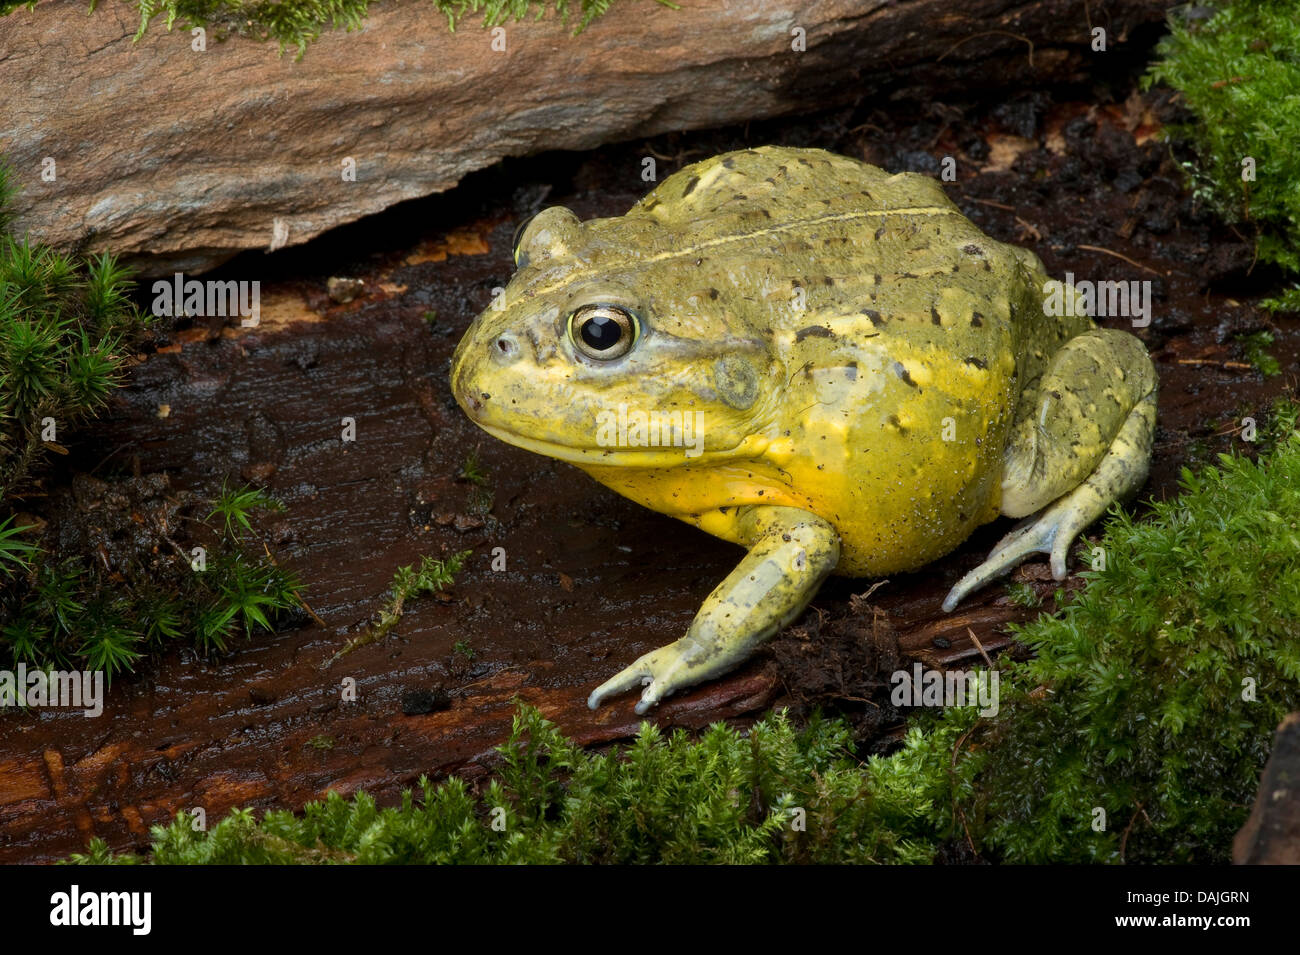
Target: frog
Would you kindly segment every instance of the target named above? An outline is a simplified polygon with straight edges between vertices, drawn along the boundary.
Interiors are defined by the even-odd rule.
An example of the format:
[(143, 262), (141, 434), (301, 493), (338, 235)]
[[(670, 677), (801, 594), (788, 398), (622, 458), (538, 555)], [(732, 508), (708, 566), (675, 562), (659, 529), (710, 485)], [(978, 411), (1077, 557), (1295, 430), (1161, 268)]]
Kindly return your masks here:
[(589, 707), (641, 686), (635, 711), (642, 715), (674, 693), (725, 674), (800, 615), (829, 575), (864, 579), (914, 571), (955, 550), (976, 528), (1000, 518), (1019, 519), (983, 562), (955, 581), (941, 605), (944, 612), (1035, 554), (1047, 554), (1053, 579), (1065, 580), (1070, 546), (1111, 504), (1137, 493), (1148, 476), (1156, 418), (1157, 376), (1145, 344), (1127, 330), (1099, 327), (1072, 285), (1068, 308), (1036, 253), (986, 236), (949, 198), (937, 180), (813, 148), (762, 146), (716, 155), (671, 173), (621, 216), (583, 220), (563, 205), (544, 208), (522, 226), (514, 243), (515, 274), (489, 307), (472, 322), (451, 359), (450, 385), (458, 405), (483, 431), (509, 444), (571, 464), (633, 501), (745, 548), (736, 568), (711, 592), (680, 639), (640, 656), (590, 692)]

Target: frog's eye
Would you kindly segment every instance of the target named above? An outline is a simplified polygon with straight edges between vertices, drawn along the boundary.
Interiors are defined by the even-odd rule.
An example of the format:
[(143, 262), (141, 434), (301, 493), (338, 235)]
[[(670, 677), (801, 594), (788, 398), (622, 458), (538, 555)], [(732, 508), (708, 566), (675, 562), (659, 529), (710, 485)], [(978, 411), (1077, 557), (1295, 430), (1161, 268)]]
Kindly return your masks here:
[(639, 337), (639, 325), (634, 315), (625, 308), (607, 304), (594, 304), (581, 307), (569, 316), (568, 334), (576, 349), (584, 355), (595, 360), (606, 361), (621, 357), (629, 352)]

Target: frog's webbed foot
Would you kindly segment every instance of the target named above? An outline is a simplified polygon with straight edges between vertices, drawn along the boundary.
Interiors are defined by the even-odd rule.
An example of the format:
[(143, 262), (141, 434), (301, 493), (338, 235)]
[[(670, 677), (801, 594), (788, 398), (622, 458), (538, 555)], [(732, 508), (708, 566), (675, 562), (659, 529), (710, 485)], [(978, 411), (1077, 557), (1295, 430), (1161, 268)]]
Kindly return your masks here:
[(1079, 534), (1113, 503), (1142, 487), (1147, 475), (1156, 419), (1155, 373), (1144, 347), (1138, 339), (1118, 331), (1096, 329), (1069, 341), (1053, 360), (1035, 393), (1026, 397), (1004, 470), (1003, 513), (1016, 518), (1035, 511), (1002, 539), (984, 562), (958, 581), (942, 603), (944, 612), (951, 611), (964, 597), (1015, 567), (1027, 556), (1036, 552), (1049, 554), (1053, 578), (1064, 580), (1069, 548)]
[(799, 615), (839, 559), (839, 537), (829, 524), (811, 513), (788, 507), (761, 506), (752, 508), (743, 519), (750, 551), (730, 575), (708, 596), (685, 635), (676, 642), (647, 653), (592, 692), (587, 703), (593, 710), (608, 697), (645, 684), (636, 712), (642, 714), (676, 691), (724, 673), (744, 661), (753, 649)]

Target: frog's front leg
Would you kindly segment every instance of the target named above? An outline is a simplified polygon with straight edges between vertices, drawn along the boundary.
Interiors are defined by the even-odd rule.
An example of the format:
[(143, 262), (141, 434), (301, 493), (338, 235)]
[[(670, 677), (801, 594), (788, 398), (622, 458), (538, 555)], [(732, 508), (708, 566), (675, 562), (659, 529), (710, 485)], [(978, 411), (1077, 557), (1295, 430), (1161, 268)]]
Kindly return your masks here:
[(1004, 463), (1001, 510), (1006, 517), (1028, 517), (1001, 540), (983, 563), (959, 580), (941, 605), (950, 612), (963, 597), (1016, 566), (1034, 551), (1049, 554), (1053, 577), (1061, 581), (1066, 575), (1066, 557), (1072, 541), (1114, 502), (1136, 491), (1147, 478), (1156, 421), (1156, 373), (1145, 347), (1136, 337), (1118, 330), (1093, 329), (1067, 342), (1051, 361), (1037, 386), (1023, 394)]
[(809, 512), (782, 506), (752, 506), (738, 517), (742, 540), (750, 552), (705, 601), (683, 638), (646, 654), (592, 692), (587, 703), (593, 710), (607, 697), (647, 683), (635, 711), (640, 715), (674, 692), (726, 672), (744, 661), (754, 648), (797, 617), (838, 562), (840, 550), (839, 536), (830, 524)]

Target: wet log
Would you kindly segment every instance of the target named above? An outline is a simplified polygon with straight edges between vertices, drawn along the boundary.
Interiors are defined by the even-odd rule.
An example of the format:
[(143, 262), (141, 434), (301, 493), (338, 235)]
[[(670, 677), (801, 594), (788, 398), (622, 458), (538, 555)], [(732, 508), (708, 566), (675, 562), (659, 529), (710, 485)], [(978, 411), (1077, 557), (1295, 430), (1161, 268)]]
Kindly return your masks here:
[(1283, 720), (1276, 733), (1272, 755), (1264, 770), (1251, 814), (1234, 841), (1233, 861), (1238, 864), (1300, 865), (1300, 713), (1292, 713)]
[[(684, 0), (677, 11), (625, 0), (579, 35), (556, 16), (504, 25), (504, 50), (494, 49), (492, 34), (467, 21), (454, 33), (429, 5), (417, 2), (378, 4), (358, 32), (327, 31), (299, 61), (270, 44), (235, 36), (195, 52), (189, 31), (155, 25), (136, 43), (137, 11), (125, 3), (104, 4), (88, 18), (84, 0), (48, 0), (0, 18), (0, 151), (12, 162), (24, 191), (17, 204), (17, 229), (54, 246), (92, 251), (112, 249), (149, 275), (209, 268), (241, 251), (293, 245), (402, 201), (442, 191), (499, 159), (783, 115), (906, 90), (1001, 88), (1022, 90), (1108, 68), (1134, 26), (1161, 21), (1169, 4), (1160, 0), (970, 0), (956, 8), (947, 0), (754, 0), (722, 10), (711, 0)], [(1092, 52), (1092, 27), (1105, 28), (1109, 53)], [(342, 175), (354, 164), (355, 182)]]

